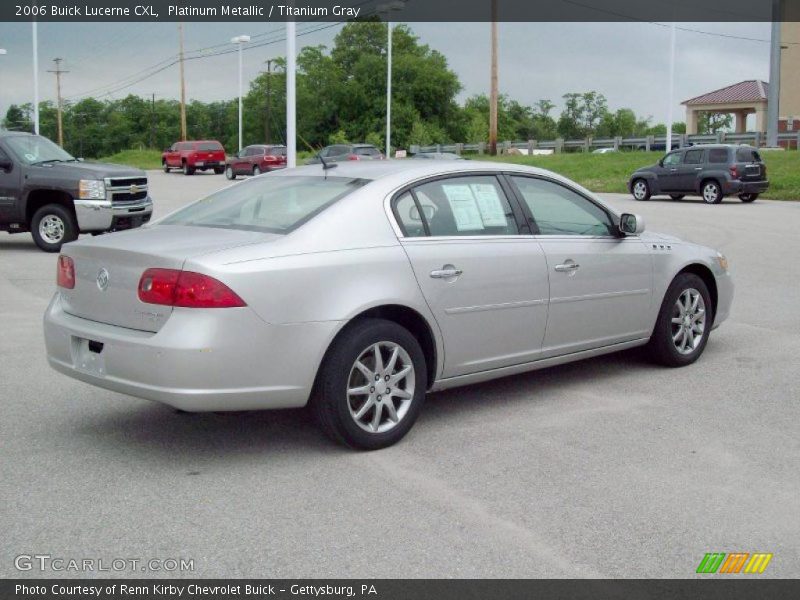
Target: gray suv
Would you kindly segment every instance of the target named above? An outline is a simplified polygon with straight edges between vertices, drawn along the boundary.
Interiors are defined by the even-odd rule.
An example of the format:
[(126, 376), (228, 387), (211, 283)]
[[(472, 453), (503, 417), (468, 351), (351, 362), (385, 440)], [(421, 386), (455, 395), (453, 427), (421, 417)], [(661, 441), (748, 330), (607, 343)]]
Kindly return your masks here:
[(678, 201), (687, 195), (700, 195), (707, 204), (719, 204), (725, 196), (735, 194), (744, 202), (752, 202), (769, 187), (766, 167), (758, 151), (751, 146), (719, 145), (700, 145), (674, 151), (668, 154), (655, 165), (637, 170), (630, 178), (628, 188), (636, 200), (644, 201), (654, 195), (665, 194)]

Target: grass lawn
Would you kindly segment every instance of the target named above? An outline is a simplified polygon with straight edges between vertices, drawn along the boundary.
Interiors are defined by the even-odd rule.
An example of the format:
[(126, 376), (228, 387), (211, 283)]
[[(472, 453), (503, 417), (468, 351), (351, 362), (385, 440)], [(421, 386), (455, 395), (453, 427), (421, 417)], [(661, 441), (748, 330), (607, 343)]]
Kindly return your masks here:
[(96, 159), (87, 159), (88, 161), (110, 163), (129, 166), (146, 170), (151, 169), (161, 169), (161, 158), (162, 152), (158, 150), (148, 149), (142, 150), (124, 150), (112, 155)]
[[(626, 187), (629, 176), (638, 168), (654, 164), (662, 157), (664, 153), (630, 152), (619, 152), (606, 154), (566, 153), (542, 156), (514, 156), (484, 157), (491, 160), (528, 165), (551, 170), (575, 181), (594, 192), (627, 193)], [(767, 199), (790, 200), (800, 200), (800, 151), (764, 151), (762, 155), (767, 165), (770, 188), (762, 197)]]

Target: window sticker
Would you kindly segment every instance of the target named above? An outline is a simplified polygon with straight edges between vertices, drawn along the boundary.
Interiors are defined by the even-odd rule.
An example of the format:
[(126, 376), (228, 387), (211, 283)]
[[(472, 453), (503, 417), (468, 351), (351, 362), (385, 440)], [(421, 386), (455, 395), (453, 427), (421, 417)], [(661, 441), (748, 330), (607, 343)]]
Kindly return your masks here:
[(484, 228), (482, 217), (475, 198), (469, 185), (443, 185), (442, 189), (447, 197), (456, 225), (458, 231), (482, 231)]
[(493, 184), (471, 184), (470, 187), (476, 199), (479, 210), (481, 214), (483, 225), (486, 227), (506, 227), (507, 223), (506, 214), (503, 205), (496, 188)]

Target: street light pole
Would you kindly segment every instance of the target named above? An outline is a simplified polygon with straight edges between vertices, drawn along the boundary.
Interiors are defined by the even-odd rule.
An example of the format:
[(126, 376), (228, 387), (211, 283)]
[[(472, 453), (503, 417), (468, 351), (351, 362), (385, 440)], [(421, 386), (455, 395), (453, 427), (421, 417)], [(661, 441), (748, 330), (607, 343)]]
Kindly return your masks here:
[(32, 23), (32, 39), (33, 61), (33, 73), (34, 95), (33, 109), (34, 119), (34, 132), (37, 136), (40, 130), (39, 125), (39, 80), (38, 76), (39, 72), (38, 63), (38, 25), (35, 19)]
[[(7, 54), (7, 50), (6, 49), (0, 48), (0, 56), (3, 56)], [(0, 110), (0, 116), (2, 116), (2, 112)]]
[(674, 86), (676, 51), (676, 25), (673, 21), (671, 28), (671, 42), (669, 70), (669, 84), (668, 103), (669, 101), (668, 111), (665, 152), (670, 152), (672, 148), (673, 109), (674, 97)]
[(387, 21), (388, 30), (387, 49), (387, 96), (386, 101), (387, 105), (386, 112), (386, 159), (391, 158), (391, 115), (392, 93), (392, 21)]
[(238, 150), (242, 151), (242, 102), (243, 72), (242, 56), (243, 44), (249, 42), (251, 38), (247, 35), (240, 35), (231, 39), (231, 43), (238, 45)]
[(778, 147), (778, 124), (780, 116), (780, 112), (781, 64), (781, 0), (772, 0), (772, 24), (770, 58), (770, 78), (768, 90), (767, 117), (767, 147)]
[(294, 168), (296, 165), (296, 23), (293, 21), (286, 21), (286, 51), (287, 55), (286, 76), (286, 124), (287, 168)]

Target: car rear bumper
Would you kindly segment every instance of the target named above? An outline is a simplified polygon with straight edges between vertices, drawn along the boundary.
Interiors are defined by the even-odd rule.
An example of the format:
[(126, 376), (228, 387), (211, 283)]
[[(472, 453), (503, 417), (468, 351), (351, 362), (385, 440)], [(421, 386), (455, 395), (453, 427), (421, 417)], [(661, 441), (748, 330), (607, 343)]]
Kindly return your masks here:
[[(144, 224), (149, 221), (153, 210), (153, 202), (149, 196), (140, 201), (128, 204), (115, 204), (109, 200), (73, 200), (79, 229), (82, 232), (98, 232), (109, 231), (113, 229), (125, 229)], [(127, 224), (121, 226), (121, 222)]]
[(175, 309), (158, 333), (146, 332), (91, 321), (64, 312), (57, 292), (44, 315), (44, 331), (48, 362), (56, 370), (71, 377), (102, 388), (163, 403), (186, 411), (216, 411), (291, 408), (305, 405), (309, 397), (319, 363), (339, 324), (335, 321), (281, 325), (266, 324), (250, 308), (224, 309)]
[(748, 194), (752, 193), (757, 194), (764, 192), (769, 188), (769, 181), (748, 181), (734, 180), (734, 181), (725, 182), (723, 191), (727, 194)]

